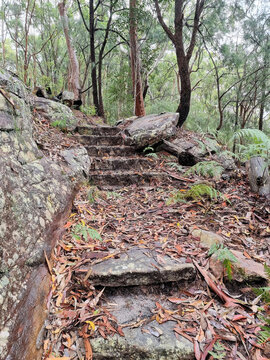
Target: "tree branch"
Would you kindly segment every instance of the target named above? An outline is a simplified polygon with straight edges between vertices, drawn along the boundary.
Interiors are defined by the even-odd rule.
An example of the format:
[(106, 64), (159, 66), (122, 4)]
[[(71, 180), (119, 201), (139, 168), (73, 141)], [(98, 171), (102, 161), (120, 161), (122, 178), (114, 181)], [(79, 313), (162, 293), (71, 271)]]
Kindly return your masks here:
[(174, 45), (175, 43), (175, 36), (169, 28), (164, 21), (164, 20), (161, 13), (160, 7), (158, 3), (158, 0), (154, 0), (155, 6), (156, 11), (158, 19), (162, 27), (166, 33), (167, 35), (173, 43)]

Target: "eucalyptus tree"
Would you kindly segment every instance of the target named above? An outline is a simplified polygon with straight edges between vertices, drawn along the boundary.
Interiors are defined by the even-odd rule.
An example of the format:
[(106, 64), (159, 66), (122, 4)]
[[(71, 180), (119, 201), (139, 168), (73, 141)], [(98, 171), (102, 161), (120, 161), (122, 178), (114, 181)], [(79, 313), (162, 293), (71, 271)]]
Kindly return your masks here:
[[(98, 1), (90, 0), (87, 3), (81, 0), (77, 0), (77, 3), (83, 24), (89, 35), (90, 58), (91, 70), (91, 85), (93, 97), (93, 102), (96, 110), (96, 114), (105, 118), (104, 104), (103, 103), (102, 80), (103, 61), (106, 56), (118, 46), (123, 43), (127, 42), (126, 38), (123, 35), (113, 28), (113, 19), (125, 6), (125, 2), (117, 0)], [(112, 33), (117, 34), (116, 43), (109, 48), (106, 52), (106, 48), (108, 44), (109, 38)]]
[[(194, 6), (190, 6), (191, 1), (185, 0), (174, 0), (174, 30), (171, 29), (166, 23), (158, 0), (154, 0), (155, 7), (158, 19), (161, 25), (168, 37), (174, 45), (175, 49), (181, 84), (180, 102), (177, 111), (179, 114), (179, 119), (178, 126), (182, 126), (186, 120), (190, 110), (191, 92), (192, 92), (190, 76), (191, 70), (190, 66), (191, 64), (191, 59), (195, 46), (200, 23), (207, 0), (196, 0)], [(183, 33), (185, 28), (188, 30), (188, 35)], [(186, 41), (188, 44), (186, 49)], [(188, 41), (187, 40), (187, 36), (189, 36)]]
[(69, 90), (71, 90), (74, 94), (75, 101), (81, 99), (80, 75), (79, 63), (77, 57), (71, 38), (69, 31), (68, 19), (66, 9), (66, 2), (64, 1), (60, 3), (59, 2), (58, 7), (59, 11), (62, 22), (68, 51), (69, 55), (69, 69), (68, 82)]
[(134, 106), (134, 114), (137, 116), (145, 116), (145, 111), (144, 104), (142, 83), (141, 78), (141, 65), (137, 34), (137, 0), (129, 0), (129, 24), (130, 44), (130, 48), (131, 68), (133, 88)]

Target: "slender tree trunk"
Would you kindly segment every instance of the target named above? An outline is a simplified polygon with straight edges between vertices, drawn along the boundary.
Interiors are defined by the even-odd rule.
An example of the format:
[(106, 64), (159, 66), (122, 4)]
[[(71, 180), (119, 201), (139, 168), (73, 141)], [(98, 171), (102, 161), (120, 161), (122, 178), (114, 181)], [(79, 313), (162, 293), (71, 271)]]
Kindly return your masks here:
[(70, 64), (69, 71), (68, 82), (69, 90), (73, 91), (75, 99), (80, 99), (81, 94), (80, 93), (81, 88), (80, 87), (80, 81), (79, 76), (80, 78), (79, 65), (78, 60), (76, 55), (75, 50), (72, 45), (71, 40), (69, 35), (68, 18), (66, 13), (65, 2), (66, 1), (64, 1), (60, 3), (59, 2), (58, 7), (62, 22), (64, 32), (68, 51)]
[(178, 126), (181, 127), (184, 123), (186, 120), (189, 113), (190, 108), (191, 94), (191, 84), (189, 70), (189, 66), (187, 61), (185, 57), (183, 57), (183, 53), (182, 48), (178, 49), (176, 44), (176, 49), (177, 59), (179, 70), (181, 87), (180, 85), (180, 102), (177, 111), (179, 114)]
[(144, 116), (145, 114), (142, 83), (141, 81), (140, 66), (139, 50), (138, 46), (137, 35), (136, 7), (136, 0), (130, 0), (130, 6), (129, 10), (130, 20), (130, 49), (131, 63), (132, 81), (133, 85), (134, 107), (134, 112), (136, 116)]
[(90, 46), (91, 66), (91, 73), (92, 85), (93, 101), (96, 111), (97, 115), (99, 115), (99, 105), (98, 94), (97, 75), (96, 66), (95, 45), (95, 34), (94, 13), (94, 0), (90, 0), (89, 3), (89, 19), (90, 39)]
[(2, 17), (1, 22), (2, 20), (2, 26), (1, 30), (2, 34), (2, 64), (4, 68), (5, 66), (5, 25), (4, 18), (5, 20), (5, 15), (4, 0), (2, 0), (1, 8), (2, 10)]
[(174, 0), (174, 32), (167, 26), (161, 13), (160, 5), (158, 0), (154, 0), (157, 16), (160, 23), (165, 32), (174, 45), (176, 50), (176, 54), (179, 71), (181, 85), (180, 96), (180, 103), (177, 110), (179, 117), (178, 126), (181, 127), (186, 120), (190, 109), (191, 94), (192, 90), (191, 87), (189, 63), (193, 53), (196, 41), (196, 37), (199, 29), (199, 23), (204, 7), (205, 0), (196, 0), (195, 6), (195, 10), (191, 35), (188, 47), (185, 46), (184, 42), (183, 29), (185, 25), (184, 18), (185, 0)]
[(262, 95), (263, 99), (260, 106), (259, 121), (259, 130), (263, 131), (263, 119), (264, 115), (265, 99), (265, 89), (263, 89), (263, 93)]

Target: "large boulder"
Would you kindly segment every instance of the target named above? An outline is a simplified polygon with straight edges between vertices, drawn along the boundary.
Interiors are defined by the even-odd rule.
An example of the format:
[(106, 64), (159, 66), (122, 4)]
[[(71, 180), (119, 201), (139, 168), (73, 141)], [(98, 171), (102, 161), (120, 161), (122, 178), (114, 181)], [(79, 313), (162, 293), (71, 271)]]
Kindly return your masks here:
[[(37, 341), (46, 316), (46, 303), (49, 290), (50, 280), (45, 260), (45, 253), (49, 259), (50, 254), (71, 206), (78, 182), (78, 178), (70, 178), (69, 174), (59, 165), (46, 158), (38, 148), (32, 137), (32, 117), (30, 109), (31, 97), (24, 85), (16, 76), (2, 70), (0, 74), (0, 208), (1, 216), (0, 233), (0, 360), (20, 360), (39, 359), (41, 355)], [(81, 171), (77, 168), (76, 173)]]
[(174, 135), (176, 131), (176, 126), (179, 118), (179, 114), (175, 113), (165, 113), (161, 114), (155, 115), (150, 115), (142, 117), (134, 117), (127, 122), (123, 134), (125, 138), (128, 143), (133, 145), (139, 149), (159, 143), (162, 139), (167, 139)]
[(44, 117), (52, 123), (61, 128), (66, 129), (71, 131), (75, 129), (78, 125), (78, 121), (69, 107), (61, 103), (48, 99), (34, 96), (33, 99), (33, 108)]

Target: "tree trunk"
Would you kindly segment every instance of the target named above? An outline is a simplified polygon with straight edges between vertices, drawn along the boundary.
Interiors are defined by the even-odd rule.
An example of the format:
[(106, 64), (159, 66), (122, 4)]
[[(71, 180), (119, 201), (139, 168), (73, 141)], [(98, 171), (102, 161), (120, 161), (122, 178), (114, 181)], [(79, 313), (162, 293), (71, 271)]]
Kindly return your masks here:
[(96, 66), (95, 45), (95, 34), (94, 13), (94, 0), (90, 0), (89, 3), (89, 16), (90, 42), (90, 47), (91, 67), (91, 76), (92, 84), (93, 102), (96, 110), (96, 114), (99, 115), (99, 103), (98, 94), (97, 75)]
[(257, 156), (250, 159), (250, 160), (247, 164), (248, 176), (251, 188), (251, 190), (260, 194), (261, 195), (269, 195), (270, 193), (270, 179), (268, 167), (268, 163), (262, 158)]
[(184, 16), (185, 2), (182, 0), (175, 0), (174, 3), (175, 7), (174, 12), (174, 34), (172, 31), (166, 24), (162, 15), (158, 0), (154, 0), (157, 16), (160, 23), (165, 32), (174, 45), (176, 50), (176, 54), (181, 84), (180, 99), (180, 103), (177, 110), (179, 114), (179, 119), (178, 126), (181, 127), (186, 120), (190, 110), (191, 90), (192, 92), (191, 86), (189, 65), (196, 42), (196, 38), (199, 28), (199, 21), (204, 8), (204, 0), (196, 0), (194, 17), (191, 35), (188, 47), (186, 49), (184, 42), (183, 29), (185, 25)]
[(141, 79), (140, 68), (140, 64), (139, 51), (137, 37), (136, 4), (136, 0), (130, 0), (129, 14), (130, 16), (130, 49), (131, 63), (132, 81), (133, 85), (134, 107), (134, 114), (137, 116), (145, 116), (145, 112), (143, 95), (143, 91)]
[(176, 48), (178, 64), (180, 76), (181, 85), (180, 96), (180, 102), (177, 111), (179, 113), (179, 117), (178, 126), (181, 127), (184, 123), (186, 120), (189, 113), (190, 108), (191, 92), (191, 85), (188, 62), (187, 63), (185, 58), (178, 54), (182, 52), (180, 51)]
[(68, 86), (69, 90), (73, 92), (75, 100), (79, 100), (81, 96), (80, 91), (81, 90), (80, 85), (80, 81), (79, 77), (80, 77), (79, 65), (76, 54), (69, 35), (68, 18), (66, 12), (65, 5), (65, 1), (62, 2), (58, 4), (59, 11), (61, 18), (64, 32), (68, 51), (69, 57), (70, 66), (69, 67)]

